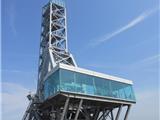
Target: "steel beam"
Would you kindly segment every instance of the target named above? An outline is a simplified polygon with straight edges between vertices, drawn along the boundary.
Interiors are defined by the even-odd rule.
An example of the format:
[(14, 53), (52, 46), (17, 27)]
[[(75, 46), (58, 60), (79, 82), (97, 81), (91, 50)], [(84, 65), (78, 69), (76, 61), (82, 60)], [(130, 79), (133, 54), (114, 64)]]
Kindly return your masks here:
[(81, 99), (76, 113), (74, 120), (77, 120), (79, 115), (80, 110), (83, 102), (83, 99)]
[(98, 120), (100, 120), (105, 117), (109, 115), (110, 111), (108, 110), (104, 112), (103, 112), (101, 116), (100, 116)]
[(105, 113), (106, 113), (104, 109), (103, 112), (103, 119), (101, 120), (105, 120), (105, 116), (106, 118)]
[(111, 110), (111, 120), (114, 120), (113, 110)]
[(98, 108), (95, 113), (93, 120), (97, 120), (100, 112), (100, 109)]
[(82, 109), (80, 109), (80, 111), (86, 119), (86, 120), (90, 120), (90, 117), (86, 111), (85, 112), (83, 108), (83, 112)]
[(23, 116), (22, 120), (26, 120), (27, 116), (31, 113), (30, 112), (32, 106), (32, 102), (30, 102), (28, 106), (26, 111), (25, 112), (24, 116)]
[(122, 109), (123, 105), (121, 105), (118, 110), (116, 117), (116, 119), (114, 120), (118, 120), (120, 115), (120, 113)]
[(66, 100), (65, 104), (62, 115), (60, 120), (64, 120), (67, 110), (70, 98), (68, 97)]
[(128, 106), (125, 116), (124, 120), (127, 120), (128, 119), (128, 115), (130, 111), (131, 105), (128, 105)]

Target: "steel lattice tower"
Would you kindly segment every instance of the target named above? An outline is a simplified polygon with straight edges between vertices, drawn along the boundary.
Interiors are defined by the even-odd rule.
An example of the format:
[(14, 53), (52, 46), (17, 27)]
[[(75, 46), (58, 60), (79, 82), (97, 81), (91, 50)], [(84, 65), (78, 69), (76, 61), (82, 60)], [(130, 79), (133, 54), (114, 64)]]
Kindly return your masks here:
[[(122, 119), (127, 120), (128, 114), (131, 106), (135, 101), (134, 94), (132, 90), (132, 81), (124, 80), (124, 79), (95, 72), (79, 68), (78, 67), (71, 53), (69, 53), (67, 45), (67, 30), (66, 13), (66, 9), (64, 0), (52, 0), (42, 8), (42, 28), (40, 46), (39, 66), (37, 91), (35, 95), (31, 95), (31, 94), (27, 96), (30, 101), (30, 103), (24, 115), (22, 120), (109, 120), (119, 120), (120, 113), (123, 107), (127, 107), (124, 118)], [(97, 84), (102, 81), (102, 88)], [(117, 109), (117, 113), (112, 112)], [(90, 81), (86, 80), (90, 78)], [(103, 87), (103, 84), (107, 84)]]
[(73, 66), (77, 66), (75, 61), (72, 55), (68, 52), (67, 41), (67, 29), (66, 14), (66, 10), (64, 1), (59, 0), (55, 0), (50, 2), (46, 5), (43, 7), (42, 14), (42, 31), (41, 38), (39, 63), (39, 69), (38, 94), (39, 96), (43, 96), (43, 93), (40, 91), (43, 91), (42, 87), (43, 83), (42, 84), (44, 78), (57, 64), (62, 63)]

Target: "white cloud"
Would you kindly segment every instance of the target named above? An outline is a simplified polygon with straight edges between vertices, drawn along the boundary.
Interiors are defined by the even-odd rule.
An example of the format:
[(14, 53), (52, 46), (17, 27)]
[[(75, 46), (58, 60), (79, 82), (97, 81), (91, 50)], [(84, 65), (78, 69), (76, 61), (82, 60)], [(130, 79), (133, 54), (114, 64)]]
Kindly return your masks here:
[(158, 55), (154, 55), (149, 57), (142, 60), (141, 61), (140, 63), (150, 63), (151, 61), (151, 63), (156, 61), (159, 62), (160, 58), (160, 54), (156, 54)]
[(116, 30), (111, 33), (107, 34), (95, 41), (96, 42), (91, 43), (91, 46), (96, 46), (103, 43), (104, 42), (105, 42), (118, 35), (123, 32), (124, 32), (140, 23), (150, 16), (158, 10), (157, 8), (153, 8), (155, 9), (151, 9), (144, 12), (134, 19), (127, 24), (120, 28)]
[(2, 100), (2, 118), (6, 120), (15, 120), (22, 119), (22, 117), (26, 108), (27, 108), (28, 102), (27, 98), (26, 97), (29, 92), (30, 91), (26, 88), (18, 84), (12, 83), (8, 83), (4, 82), (3, 84), (2, 82), (2, 94), (1, 92)]
[(137, 93), (137, 101), (136, 105), (133, 105), (132, 109), (129, 116), (129, 120), (159, 120), (159, 97), (158, 88), (157, 90), (153, 90), (149, 89), (149, 90), (138, 92)]
[(158, 69), (158, 65), (160, 61), (160, 54), (156, 54), (158, 55), (153, 55), (145, 58), (129, 65), (125, 67), (127, 68), (124, 69), (129, 70), (135, 70), (133, 71), (137, 70), (146, 71), (147, 73), (147, 71), (151, 73), (153, 71), (157, 71)]
[(120, 71), (128, 71), (132, 70), (130, 71), (134, 70), (147, 71), (149, 70), (151, 73), (150, 69), (151, 70), (153, 69), (154, 71), (159, 67), (157, 66), (160, 61), (160, 54), (155, 54), (157, 55), (153, 55), (137, 61), (138, 62), (136, 62), (129, 64), (125, 64), (127, 65), (123, 64), (113, 63), (113, 62), (108, 64), (106, 63), (92, 63), (85, 65), (88, 67), (97, 68), (109, 70), (116, 70), (118, 69)]

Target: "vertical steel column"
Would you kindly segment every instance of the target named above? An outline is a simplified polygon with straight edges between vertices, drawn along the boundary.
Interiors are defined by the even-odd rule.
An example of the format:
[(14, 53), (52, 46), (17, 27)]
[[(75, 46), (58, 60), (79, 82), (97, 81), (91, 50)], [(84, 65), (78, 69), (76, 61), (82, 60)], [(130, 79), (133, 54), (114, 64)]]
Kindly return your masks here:
[(128, 119), (128, 115), (131, 107), (131, 105), (128, 105), (128, 106), (125, 116), (124, 120), (127, 120)]
[(75, 118), (74, 120), (77, 120), (79, 115), (80, 110), (83, 102), (83, 99), (81, 99), (79, 105), (79, 106), (76, 113)]
[(67, 25), (67, 20), (66, 15), (67, 17), (66, 9), (65, 7), (65, 24), (66, 36), (66, 45), (65, 43), (66, 52), (68, 52), (68, 38)]
[(118, 110), (117, 115), (115, 120), (118, 120), (120, 115), (120, 113), (122, 109), (123, 105), (121, 105)]
[(61, 120), (64, 120), (67, 110), (70, 98), (68, 97), (66, 100), (65, 104), (61, 118)]
[(50, 10), (49, 17), (50, 15), (49, 20), (49, 47), (51, 47), (51, 39), (52, 29), (51, 31), (52, 27), (51, 29), (52, 25), (52, 2), (50, 0), (49, 5), (50, 3), (50, 9), (49, 7)]
[(114, 120), (113, 109), (111, 111), (111, 120)]
[(106, 118), (105, 114), (106, 112), (104, 108), (103, 113), (103, 120), (105, 120), (105, 116)]

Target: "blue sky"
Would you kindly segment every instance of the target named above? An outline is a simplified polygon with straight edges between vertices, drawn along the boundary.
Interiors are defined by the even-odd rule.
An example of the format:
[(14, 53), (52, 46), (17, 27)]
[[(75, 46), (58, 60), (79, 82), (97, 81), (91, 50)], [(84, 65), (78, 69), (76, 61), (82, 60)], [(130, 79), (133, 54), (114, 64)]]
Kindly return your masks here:
[[(131, 0), (133, 1), (125, 0), (121, 1), (113, 0), (108, 1), (104, 0), (98, 1), (100, 0), (68, 0), (67, 2), (68, 42), (70, 51), (74, 56), (78, 66), (96, 71), (114, 75), (133, 80), (137, 99), (137, 104), (134, 108), (130, 119), (133, 120), (137, 119), (140, 120), (144, 119), (147, 120), (158, 120), (158, 106), (158, 96), (159, 78), (158, 73), (159, 69), (158, 67), (160, 54), (159, 51), (159, 34), (158, 25), (159, 4), (158, 0)], [(25, 1), (17, 0), (2, 0), (2, 75), (2, 86), (3, 84), (2, 96), (5, 102), (2, 104), (3, 110), (2, 115), (4, 115), (5, 120), (9, 120), (8, 112), (14, 114), (11, 118), (19, 119), (22, 116), (19, 111), (24, 109), (27, 102), (25, 102), (25, 105), (21, 104), (19, 106), (14, 113), (10, 106), (10, 101), (5, 99), (12, 97), (16, 101), (21, 102), (28, 91), (36, 90), (37, 73), (38, 63), (41, 21), (41, 9), (43, 5), (47, 3), (47, 0), (29, 0)], [(144, 116), (147, 112), (144, 105), (150, 105), (151, 111), (150, 109), (151, 114)], [(143, 114), (139, 114), (139, 110), (144, 111)], [(155, 102), (148, 104), (147, 100)], [(22, 90), (23, 94), (18, 92)], [(18, 86), (16, 90), (14, 86)], [(19, 113), (16, 116), (15, 112)], [(23, 96), (20, 98), (17, 96)]]

